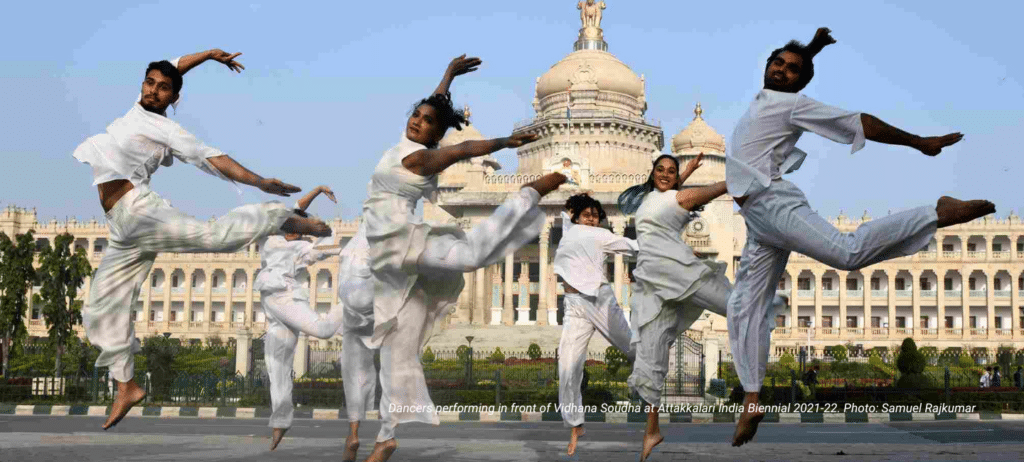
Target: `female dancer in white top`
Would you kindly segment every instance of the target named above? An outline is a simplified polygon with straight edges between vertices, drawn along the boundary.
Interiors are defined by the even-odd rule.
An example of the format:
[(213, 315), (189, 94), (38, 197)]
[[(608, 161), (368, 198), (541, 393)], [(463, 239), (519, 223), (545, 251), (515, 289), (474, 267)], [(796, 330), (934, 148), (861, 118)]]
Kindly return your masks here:
[(563, 234), (555, 254), (553, 269), (564, 281), (564, 304), (563, 331), (560, 341), (558, 366), (559, 380), (559, 401), (562, 406), (561, 412), (565, 425), (572, 428), (567, 454), (574, 455), (579, 437), (583, 436), (584, 413), (582, 407), (581, 383), (589, 342), (596, 329), (612, 344), (633, 360), (634, 356), (630, 343), (631, 331), (613, 290), (607, 280), (605, 263), (608, 254), (635, 255), (639, 248), (637, 241), (616, 235), (599, 224), (607, 217), (600, 202), (584, 193), (569, 198), (564, 206), (570, 213), (561, 212)]
[[(633, 273), (639, 287), (632, 309), (633, 326), (639, 338), (633, 371), (627, 383), (643, 398), (648, 415), (640, 461), (646, 460), (655, 446), (662, 441), (658, 419), (662, 393), (669, 362), (669, 349), (680, 331), (688, 328), (706, 310), (724, 316), (732, 285), (724, 275), (726, 265), (699, 259), (680, 236), (691, 219), (691, 213), (726, 192), (725, 181), (707, 186), (679, 189), (685, 180), (701, 165), (702, 153), (687, 164), (686, 169), (678, 173), (678, 161), (673, 155), (663, 155), (656, 159), (652, 173), (645, 184), (634, 186), (619, 197), (619, 209), (628, 215), (635, 212), (636, 228), (640, 249), (636, 268)], [(761, 347), (767, 351), (768, 345), (766, 341)], [(785, 304), (779, 297), (775, 303)]]
[(538, 236), (546, 218), (538, 206), (540, 198), (567, 180), (561, 173), (548, 174), (514, 192), (491, 216), (466, 233), (456, 228), (440, 228), (420, 221), (414, 214), (419, 198), (436, 198), (437, 174), (454, 163), (507, 148), (519, 147), (536, 139), (534, 134), (517, 134), (507, 138), (466, 142), (443, 148), (436, 147), (449, 127), (458, 128), (466, 119), (453, 108), (448, 90), (454, 77), (476, 70), (481, 60), (463, 56), (453, 59), (433, 95), (419, 102), (414, 109), (400, 142), (386, 152), (374, 171), (363, 210), (370, 268), (374, 284), (374, 324), (371, 342), (380, 344), (382, 397), (380, 405), (382, 427), (369, 462), (387, 460), (397, 447), (393, 432), (397, 424), (407, 422), (440, 423), (427, 390), (419, 355), (428, 330), (442, 310), (455, 304), (463, 286), (462, 273), (492, 264)]
[[(271, 236), (263, 240), (260, 248), (262, 267), (254, 283), (254, 289), (260, 291), (262, 304), (266, 315), (268, 328), (266, 333), (265, 358), (271, 385), (272, 412), (268, 424), (273, 430), (270, 450), (274, 450), (292, 424), (293, 416), (292, 389), (293, 360), (299, 332), (325, 339), (335, 335), (342, 323), (343, 305), (339, 304), (331, 308), (325, 319), (320, 319), (319, 315), (310, 307), (307, 289), (302, 288), (295, 279), (296, 273), (305, 267), (340, 253), (340, 246), (316, 246), (299, 235), (290, 233), (283, 236)], [(336, 203), (333, 192), (325, 186), (320, 186), (298, 201), (296, 209), (303, 212), (321, 192)]]

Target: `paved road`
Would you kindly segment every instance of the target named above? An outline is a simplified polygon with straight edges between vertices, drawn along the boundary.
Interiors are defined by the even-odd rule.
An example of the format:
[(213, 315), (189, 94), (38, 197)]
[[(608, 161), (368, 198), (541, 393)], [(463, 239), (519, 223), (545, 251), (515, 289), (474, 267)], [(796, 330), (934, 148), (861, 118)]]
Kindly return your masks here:
[[(267, 451), (269, 429), (265, 421), (249, 419), (129, 418), (109, 433), (100, 431), (101, 417), (2, 416), (0, 420), (0, 461), (43, 460), (90, 461), (258, 461), (267, 460), (340, 461), (342, 437), (347, 433), (346, 421), (298, 420), (280, 448), (272, 453)], [(656, 449), (653, 461), (688, 460), (773, 460), (888, 461), (947, 460), (1024, 461), (1024, 422), (910, 422), (883, 424), (770, 424), (762, 426), (755, 443), (736, 449), (727, 444), (733, 429), (732, 424), (691, 424), (663, 425), (666, 441)], [(515, 423), (511, 424), (460, 422), (433, 426), (413, 424), (399, 428), (400, 446), (392, 461), (559, 461), (574, 460), (603, 462), (636, 460), (642, 424), (589, 424), (578, 456), (570, 459), (563, 454), (568, 433), (559, 423)], [(365, 456), (380, 425), (376, 421), (363, 424), (361, 456)]]

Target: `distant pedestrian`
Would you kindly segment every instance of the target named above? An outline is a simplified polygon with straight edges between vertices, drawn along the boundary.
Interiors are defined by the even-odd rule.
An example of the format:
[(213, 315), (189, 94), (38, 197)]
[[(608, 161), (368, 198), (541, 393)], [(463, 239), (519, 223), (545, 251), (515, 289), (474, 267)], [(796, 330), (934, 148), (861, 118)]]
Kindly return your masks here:
[(1014, 382), (1014, 386), (1018, 388), (1024, 388), (1024, 367), (1019, 366), (1013, 376)]
[(986, 388), (990, 386), (991, 377), (990, 373), (992, 369), (991, 367), (988, 367), (980, 378), (979, 383), (980, 388)]
[(993, 374), (991, 381), (991, 387), (1001, 387), (1001, 375), (999, 366), (995, 366)]

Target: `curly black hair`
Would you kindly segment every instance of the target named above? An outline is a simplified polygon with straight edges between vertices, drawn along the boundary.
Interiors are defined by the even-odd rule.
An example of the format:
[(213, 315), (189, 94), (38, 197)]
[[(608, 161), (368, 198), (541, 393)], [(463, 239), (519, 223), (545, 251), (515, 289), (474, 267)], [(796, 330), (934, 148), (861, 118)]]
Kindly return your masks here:
[(174, 94), (179, 94), (183, 84), (183, 78), (178, 68), (166, 60), (149, 63), (145, 75), (148, 75), (149, 72), (153, 70), (157, 70), (172, 81), (172, 89)]
[(801, 74), (800, 78), (795, 85), (795, 91), (799, 92), (810, 82), (814, 75), (814, 70), (813, 59), (815, 54), (810, 48), (795, 40), (792, 40), (784, 46), (773, 51), (766, 62), (765, 73), (774, 60), (783, 52), (791, 52), (802, 57), (803, 63), (801, 69)]
[(434, 108), (439, 124), (447, 131), (448, 128), (454, 128), (461, 131), (463, 125), (468, 125), (468, 122), (463, 111), (455, 109), (451, 99), (451, 94), (448, 92), (444, 94), (434, 94), (417, 102), (409, 112), (409, 116), (417, 108), (423, 105), (428, 105)]
[(599, 222), (605, 221), (607, 216), (600, 202), (585, 193), (582, 193), (569, 197), (565, 204), (565, 208), (569, 211), (572, 223), (577, 223), (580, 214), (587, 209), (593, 208), (597, 210), (599, 217)]

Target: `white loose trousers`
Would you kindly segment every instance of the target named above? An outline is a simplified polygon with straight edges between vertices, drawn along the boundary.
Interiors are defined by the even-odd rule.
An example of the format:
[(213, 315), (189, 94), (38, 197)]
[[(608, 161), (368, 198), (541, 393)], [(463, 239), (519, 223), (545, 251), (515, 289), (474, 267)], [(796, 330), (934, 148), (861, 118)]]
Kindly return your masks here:
[(91, 281), (89, 300), (83, 310), (83, 321), (88, 339), (102, 350), (95, 363), (98, 368), (108, 366), (112, 379), (125, 383), (134, 377), (134, 354), (140, 351), (130, 314), (158, 252), (197, 253), (214, 252), (227, 253), (237, 251), (271, 234), (280, 233), (280, 227), (294, 213), (277, 201), (238, 207), (213, 222), (198, 220), (177, 210), (145, 185), (141, 183), (124, 195), (106, 215), (110, 233), (109, 245)]
[(738, 376), (746, 392), (759, 392), (765, 376), (768, 353), (765, 341), (773, 324), (772, 301), (792, 250), (839, 270), (854, 271), (879, 262), (913, 254), (925, 248), (934, 236), (937, 226), (937, 213), (933, 206), (923, 206), (862, 224), (853, 233), (842, 233), (812, 210), (802, 191), (787, 180), (776, 179), (767, 189), (749, 196), (740, 211), (746, 222), (747, 238), (736, 277), (736, 285), (728, 303), (728, 327), (731, 347)]
[[(381, 342), (381, 364), (380, 379), (382, 390), (380, 409), (382, 425), (376, 441), (383, 442), (393, 438), (395, 428), (399, 423), (420, 422), (439, 425), (439, 418), (428, 391), (420, 358), (421, 350), (435, 327), (435, 321), (453, 305), (463, 284), (463, 273), (493, 264), (539, 235), (544, 219), (543, 213), (537, 206), (541, 196), (533, 188), (524, 188), (514, 193), (485, 220), (463, 235), (451, 234), (429, 235), (417, 262), (417, 278), (391, 326), (373, 326), (376, 332), (384, 332)], [(522, 228), (510, 230), (514, 225)]]
[(563, 328), (558, 352), (559, 401), (562, 407), (561, 412), (565, 426), (574, 427), (584, 424), (581, 387), (583, 372), (587, 356), (589, 342), (595, 331), (601, 333), (611, 344), (625, 353), (632, 362), (635, 353), (631, 348), (630, 341), (632, 335), (624, 314), (616, 299), (611, 284), (603, 284), (599, 287), (597, 296), (589, 296), (577, 293), (564, 295), (564, 307)]
[(292, 378), (294, 354), (299, 333), (305, 333), (316, 338), (327, 339), (332, 338), (342, 325), (344, 310), (344, 304), (333, 305), (324, 320), (311, 308), (307, 297), (296, 293), (297, 289), (281, 291), (261, 291), (261, 298), (268, 326), (265, 338), (265, 359), (271, 384), (271, 402), (272, 412), (269, 422), (270, 428), (290, 428), (293, 419)]

